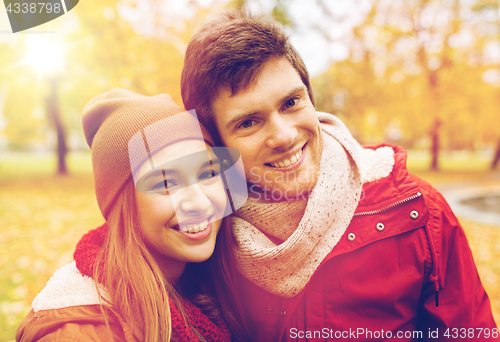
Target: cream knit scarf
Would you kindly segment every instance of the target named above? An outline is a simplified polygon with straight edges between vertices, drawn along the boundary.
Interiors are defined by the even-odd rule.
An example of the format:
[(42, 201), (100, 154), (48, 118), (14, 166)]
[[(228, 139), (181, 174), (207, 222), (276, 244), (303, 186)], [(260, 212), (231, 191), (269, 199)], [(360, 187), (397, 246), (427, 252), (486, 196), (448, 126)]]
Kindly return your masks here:
[(231, 217), (232, 230), (237, 242), (235, 254), (240, 273), (253, 282), (267, 291), (283, 297), (293, 297), (303, 289), (322, 261), (338, 242), (350, 223), (360, 198), (363, 182), (367, 182), (387, 176), (392, 170), (394, 163), (393, 150), (386, 146), (375, 151), (364, 149), (358, 144), (341, 121), (331, 114), (318, 113), (321, 124), (324, 143), (318, 180), (308, 199), (270, 203), (248, 199), (246, 204)]

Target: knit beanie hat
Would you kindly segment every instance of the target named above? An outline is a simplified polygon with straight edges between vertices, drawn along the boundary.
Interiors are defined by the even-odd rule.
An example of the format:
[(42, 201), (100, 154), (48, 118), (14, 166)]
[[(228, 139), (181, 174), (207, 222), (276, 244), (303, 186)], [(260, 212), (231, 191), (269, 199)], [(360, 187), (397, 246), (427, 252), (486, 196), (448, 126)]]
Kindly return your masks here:
[(204, 140), (213, 146), (213, 142), (208, 132), (198, 120), (194, 111), (187, 111), (175, 104), (169, 95), (163, 94), (149, 97), (137, 94), (127, 89), (116, 88), (95, 97), (84, 107), (82, 121), (86, 140), (92, 151), (92, 159), (96, 196), (99, 207), (106, 220), (113, 203), (125, 184), (133, 177), (137, 184), (136, 173), (139, 167), (157, 151), (170, 144), (187, 139), (195, 139)]

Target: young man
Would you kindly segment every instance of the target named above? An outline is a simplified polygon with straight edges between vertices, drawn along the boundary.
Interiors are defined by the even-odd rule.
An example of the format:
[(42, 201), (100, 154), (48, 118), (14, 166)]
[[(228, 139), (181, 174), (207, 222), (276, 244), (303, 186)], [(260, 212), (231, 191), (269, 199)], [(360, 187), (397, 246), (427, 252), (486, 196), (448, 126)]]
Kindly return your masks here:
[(182, 95), (186, 109), (196, 109), (199, 118), (224, 145), (238, 149), (243, 159), (251, 199), (231, 219), (232, 232), (236, 241), (234, 251), (238, 269), (237, 282), (255, 341), (330, 340), (337, 338), (360, 341), (393, 338), (400, 340), (443, 340), (447, 339), (496, 340), (498, 336), (489, 300), (482, 286), (463, 230), (442, 196), (428, 184), (406, 172), (406, 152), (397, 145), (363, 149), (352, 137), (344, 125), (332, 115), (316, 112), (306, 67), (278, 24), (269, 19), (254, 17), (241, 12), (230, 12), (207, 24), (191, 40), (187, 48), (181, 84)]

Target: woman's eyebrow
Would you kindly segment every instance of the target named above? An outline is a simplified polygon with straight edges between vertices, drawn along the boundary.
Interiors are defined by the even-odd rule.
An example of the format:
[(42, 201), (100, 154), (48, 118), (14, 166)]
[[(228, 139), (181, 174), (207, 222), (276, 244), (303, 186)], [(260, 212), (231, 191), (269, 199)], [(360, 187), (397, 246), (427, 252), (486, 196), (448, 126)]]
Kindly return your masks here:
[[(180, 171), (176, 169), (166, 169), (162, 166), (158, 166), (158, 167), (146, 173), (143, 177), (144, 179), (152, 177), (161, 177), (164, 175), (174, 174), (178, 174)], [(199, 164), (199, 168), (201, 168), (209, 166), (213, 164), (220, 164), (221, 160), (218, 158), (214, 158), (212, 159), (208, 159), (200, 165)]]
[(208, 160), (201, 165), (201, 167), (205, 167), (213, 164), (220, 164), (221, 162), (222, 161), (218, 158), (216, 158)]
[(166, 170), (162, 167), (158, 167), (160, 168), (156, 168), (146, 173), (142, 178), (144, 179), (160, 177), (163, 177), (163, 175), (171, 174), (175, 174), (178, 173), (174, 170), (168, 169)]

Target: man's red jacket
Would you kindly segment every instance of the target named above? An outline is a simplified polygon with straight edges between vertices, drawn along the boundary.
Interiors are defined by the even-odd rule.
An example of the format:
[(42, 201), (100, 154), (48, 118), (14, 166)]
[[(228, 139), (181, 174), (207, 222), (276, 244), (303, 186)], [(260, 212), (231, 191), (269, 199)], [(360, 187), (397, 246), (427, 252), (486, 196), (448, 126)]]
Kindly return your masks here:
[(392, 339), (403, 341), (500, 341), (488, 297), (481, 283), (464, 231), (443, 197), (429, 184), (409, 174), (406, 168), (406, 153), (402, 148), (391, 146), (395, 151), (395, 165), (391, 174), (384, 178), (364, 185), (362, 197), (354, 217), (342, 238), (321, 264), (304, 290), (294, 298), (282, 298), (267, 292), (241, 276), (237, 277), (239, 288), (254, 336), (253, 341), (327, 341), (338, 339), (349, 341), (370, 341)]

